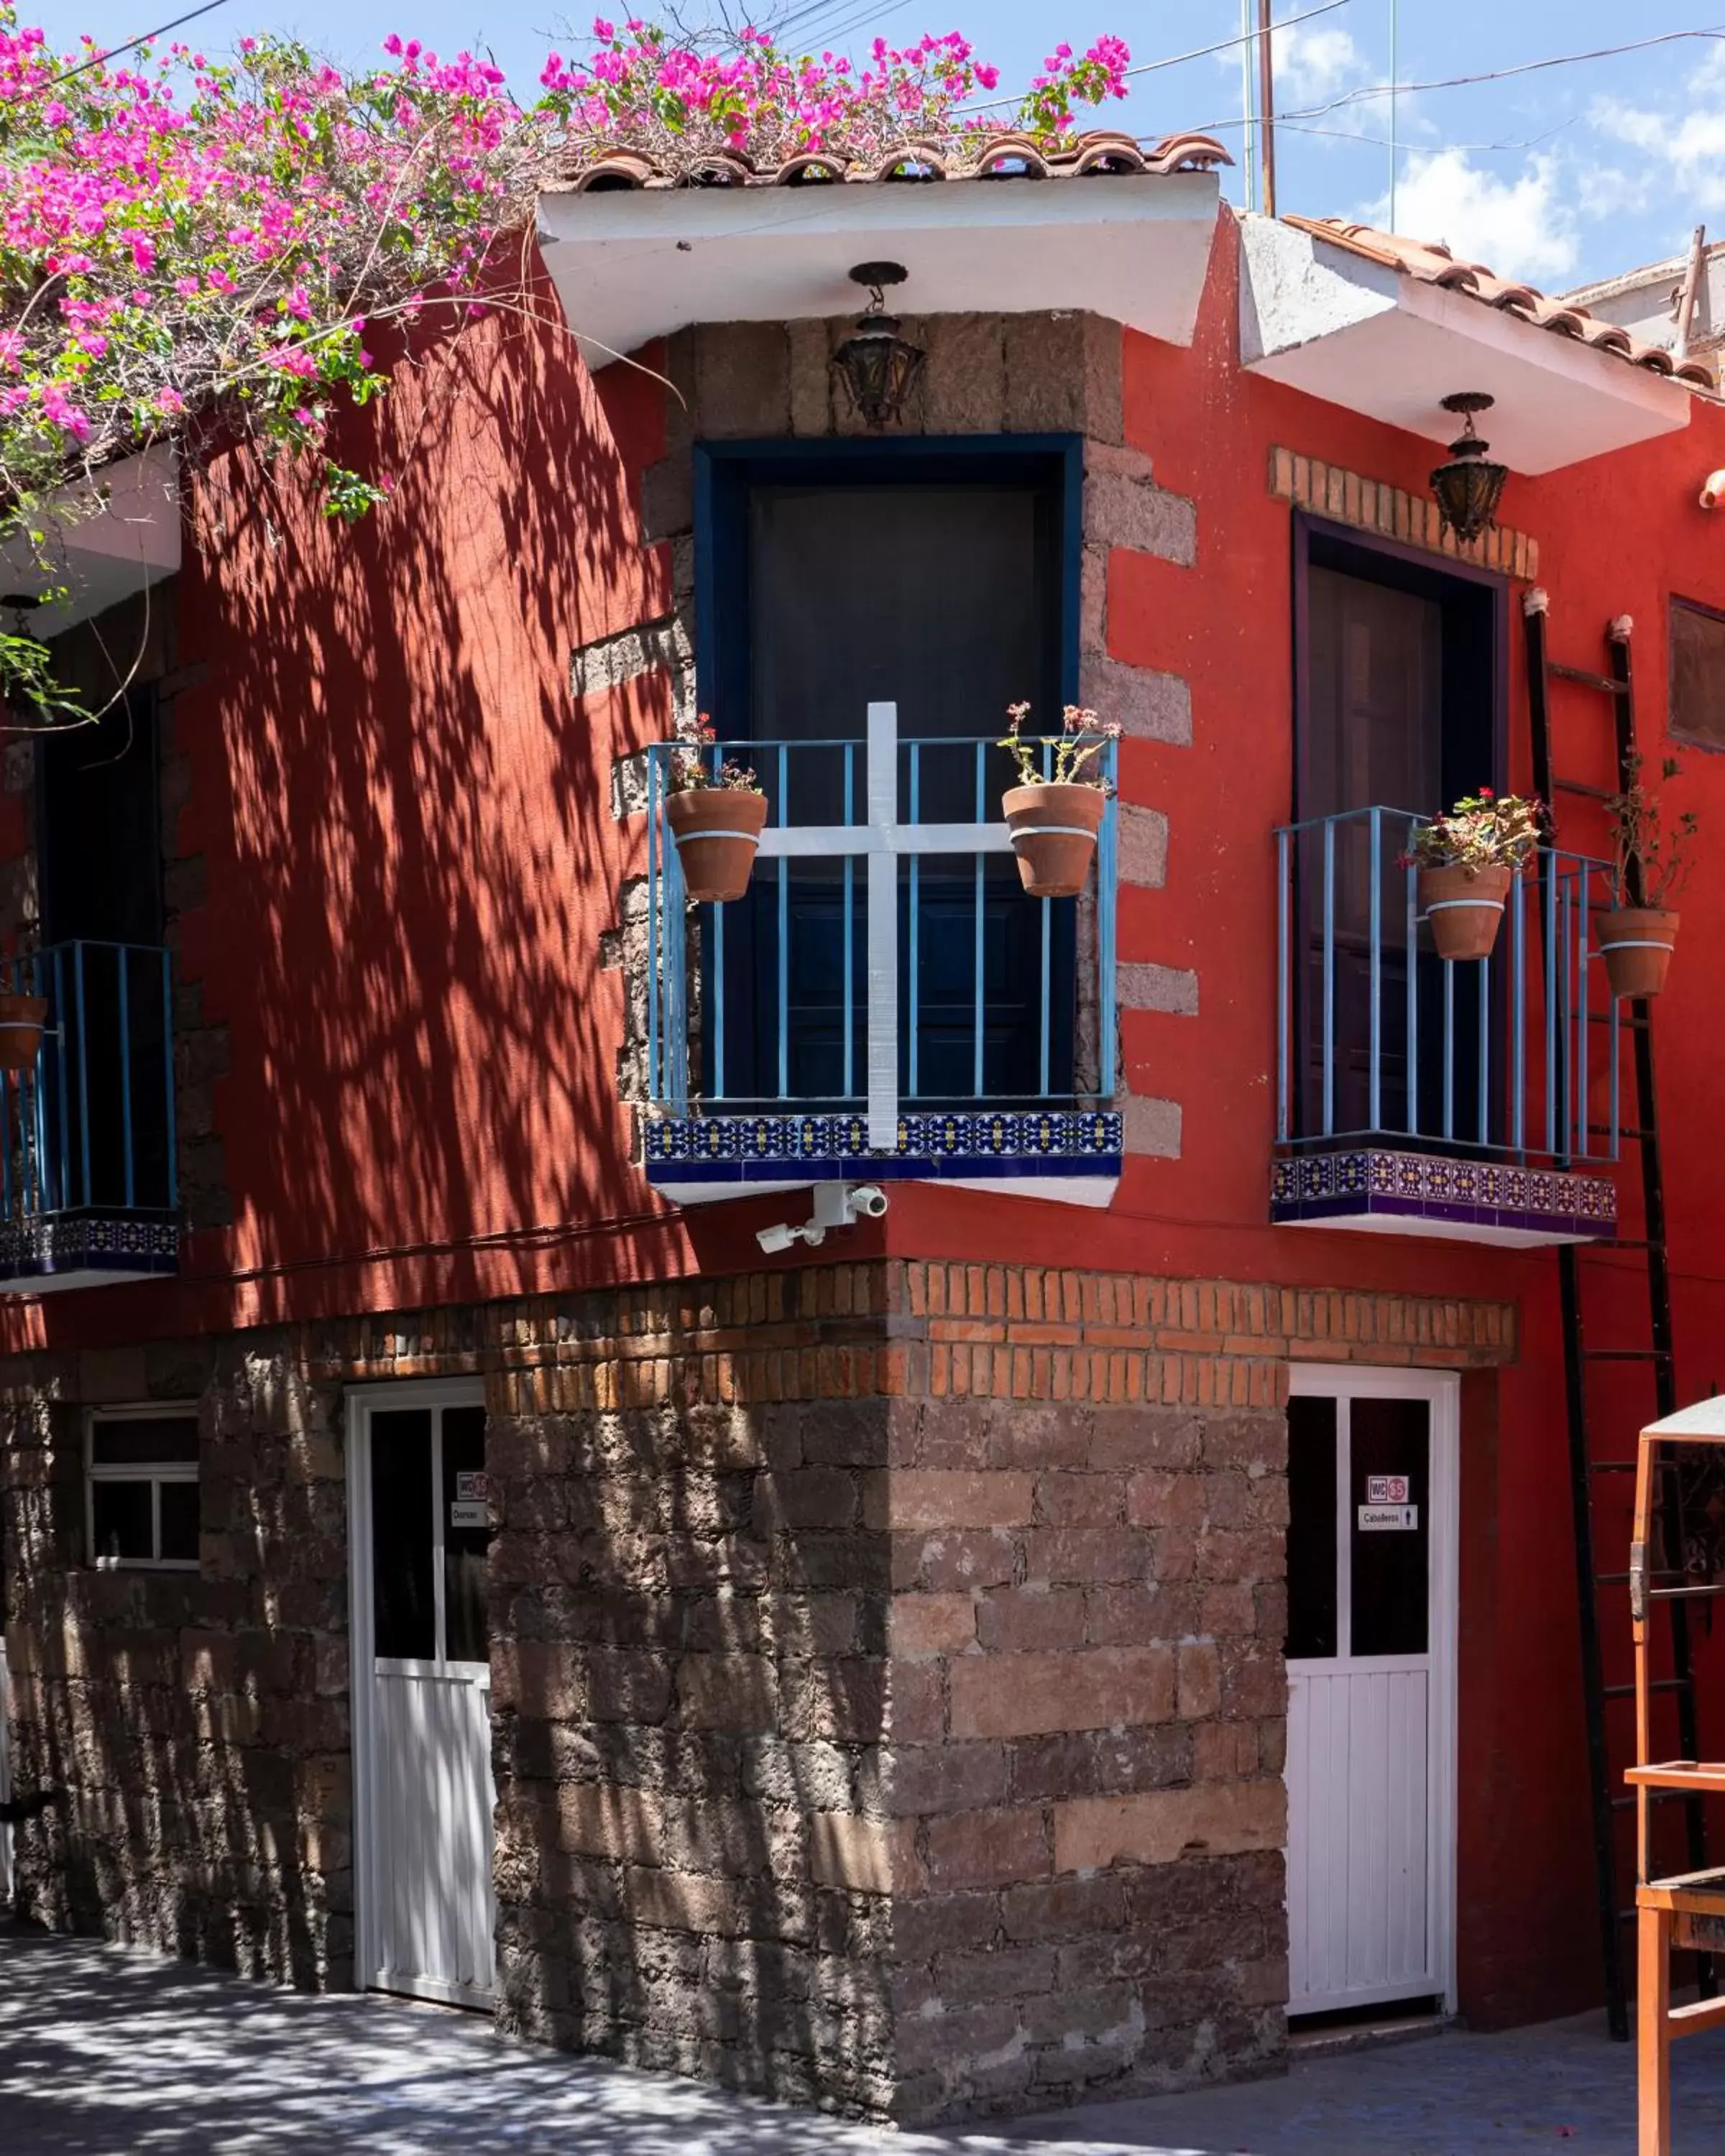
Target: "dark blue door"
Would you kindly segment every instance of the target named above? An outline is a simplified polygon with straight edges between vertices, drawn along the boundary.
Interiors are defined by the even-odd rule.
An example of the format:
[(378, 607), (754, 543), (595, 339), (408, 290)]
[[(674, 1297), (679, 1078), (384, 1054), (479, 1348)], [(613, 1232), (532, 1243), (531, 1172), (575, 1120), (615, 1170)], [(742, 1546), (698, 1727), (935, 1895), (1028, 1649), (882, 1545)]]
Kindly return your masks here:
[[(731, 474), (703, 536), (722, 553), (702, 674), (722, 736), (791, 748), (754, 752), (761, 780), (798, 824), (860, 823), (865, 811), (867, 706), (891, 701), (899, 711), (901, 746), (897, 814), (901, 823), (993, 820), (1013, 769), (997, 747), (1009, 704), (1024, 698), (1055, 726), (1063, 690), (1065, 460), (1044, 453), (993, 470), (907, 457), (803, 475), (779, 465)], [(1028, 901), (1010, 858), (930, 857), (899, 860), (899, 1090), (907, 1108), (1041, 1097), (1045, 1053), (1055, 1097), (1070, 1086), (1075, 905)], [(866, 1087), (866, 856), (834, 856), (761, 865), (748, 898), (708, 916), (707, 995), (719, 995), (712, 936), (722, 932), (722, 1092), (730, 1100), (835, 1108), (859, 1104)], [(703, 1031), (706, 1092), (715, 1094), (721, 1031), (716, 999)], [(1051, 1018), (1043, 1040), (1044, 937)]]

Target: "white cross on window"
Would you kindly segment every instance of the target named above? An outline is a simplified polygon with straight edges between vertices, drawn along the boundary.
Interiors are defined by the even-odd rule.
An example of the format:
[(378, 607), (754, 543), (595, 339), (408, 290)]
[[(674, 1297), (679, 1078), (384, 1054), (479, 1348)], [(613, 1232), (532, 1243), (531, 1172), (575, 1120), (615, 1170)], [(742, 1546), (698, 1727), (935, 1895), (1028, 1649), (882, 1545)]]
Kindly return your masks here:
[(867, 1139), (871, 1150), (892, 1151), (898, 1143), (898, 1022), (899, 993), (897, 865), (900, 855), (1000, 855), (1013, 850), (1005, 822), (900, 824), (897, 818), (899, 726), (895, 702), (871, 702), (867, 707), (865, 821), (853, 825), (768, 827), (758, 843), (760, 859), (827, 858), (860, 854), (867, 856)]

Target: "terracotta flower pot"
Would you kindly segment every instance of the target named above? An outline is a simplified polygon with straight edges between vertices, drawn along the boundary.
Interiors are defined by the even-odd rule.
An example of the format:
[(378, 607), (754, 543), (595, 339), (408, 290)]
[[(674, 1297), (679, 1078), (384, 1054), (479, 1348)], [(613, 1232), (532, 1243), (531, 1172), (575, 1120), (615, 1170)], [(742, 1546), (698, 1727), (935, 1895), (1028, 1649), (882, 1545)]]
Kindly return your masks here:
[(1068, 783), (1034, 784), (1012, 788), (1003, 795), (1002, 808), (1009, 826), (1023, 886), (1030, 895), (1040, 897), (1070, 896), (1081, 892), (1087, 880), (1106, 798), (1101, 787)]
[(1449, 961), (1481, 960), (1490, 957), (1498, 933), (1513, 875), (1508, 868), (1493, 865), (1471, 872), (1460, 866), (1421, 868), (1418, 876), (1418, 904), (1429, 922), (1438, 957)]
[(1665, 986), (1680, 918), (1676, 911), (1644, 908), (1615, 910), (1600, 916), (1597, 937), (1612, 995), (1620, 998), (1640, 998), (1658, 995)]
[(747, 891), (769, 803), (764, 794), (739, 787), (704, 787), (670, 793), (665, 803), (665, 818), (676, 843), (689, 896), (696, 901), (722, 902), (740, 899)]
[(49, 1007), (46, 998), (16, 993), (0, 993), (0, 1070), (23, 1071), (33, 1067), (41, 1045)]

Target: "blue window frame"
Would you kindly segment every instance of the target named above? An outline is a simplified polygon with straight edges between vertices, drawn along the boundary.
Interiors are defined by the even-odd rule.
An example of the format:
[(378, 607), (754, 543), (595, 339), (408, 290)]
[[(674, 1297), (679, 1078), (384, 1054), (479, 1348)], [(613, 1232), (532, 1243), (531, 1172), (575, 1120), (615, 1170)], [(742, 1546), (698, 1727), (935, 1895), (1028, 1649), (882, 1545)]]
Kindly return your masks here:
[[(923, 744), (900, 758), (900, 819), (968, 822), (993, 816), (1011, 765), (992, 745), (1015, 696), (1032, 701), (1034, 730), (1057, 731), (1060, 705), (1077, 700), (1082, 439), (1051, 435), (805, 444), (785, 441), (701, 444), (694, 452), (699, 700), (723, 740), (834, 743), (788, 757), (764, 749), (761, 777), (770, 794), (794, 790), (789, 813), (798, 823), (855, 821), (867, 703), (880, 696), (899, 704), (901, 737)], [(906, 1108), (1070, 1099), (1075, 1019), (1076, 903), (1025, 904), (1010, 858), (901, 864), (900, 1088)], [(749, 897), (709, 916), (708, 939), (722, 937), (726, 1099), (838, 1107), (859, 1097), (865, 1005), (863, 938), (846, 932), (850, 868), (841, 860), (803, 860), (757, 877)], [(712, 1027), (706, 1028), (703, 1086), (713, 1091)], [(708, 942), (708, 993), (717, 991)]]

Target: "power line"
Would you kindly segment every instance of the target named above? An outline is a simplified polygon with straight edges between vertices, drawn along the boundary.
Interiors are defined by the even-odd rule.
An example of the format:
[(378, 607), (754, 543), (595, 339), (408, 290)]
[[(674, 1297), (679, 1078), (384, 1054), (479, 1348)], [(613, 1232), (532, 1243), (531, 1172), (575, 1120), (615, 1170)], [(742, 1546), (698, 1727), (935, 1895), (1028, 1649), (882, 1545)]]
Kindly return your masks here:
[[(1124, 69), (1125, 78), (1137, 78), (1255, 43), (1260, 33), (1255, 28), (1201, 48)], [(1297, 14), (1280, 19), (1273, 25), (1276, 30), (1288, 28), (1352, 3), (1350, 0), (1322, 0), (1322, 3)], [(968, 100), (961, 109), (968, 111), (989, 109), (996, 105), (1019, 102), (1017, 94), (1007, 94), (986, 100)]]
[[(225, 0), (205, 0), (205, 4), (113, 48), (96, 53), (91, 58), (40, 84), (33, 86), (27, 94), (30, 96), (38, 96), (86, 71), (213, 11), (217, 8), (225, 3)], [(15, 105), (23, 100), (6, 100)]]
[[(1318, 118), (1350, 105), (1385, 97), (1501, 80), (1532, 72), (1619, 56), (1681, 41), (1725, 41), (1725, 28), (1716, 27), (1668, 33), (1612, 47), (1553, 56), (1492, 70), (1420, 82), (1384, 84), (1356, 89), (1321, 105), (1289, 114), (1277, 114), (1277, 122)], [(1204, 122), (1197, 131), (1211, 131), (1242, 124), (1238, 118), (1230, 116)]]
[(1394, 137), (1373, 136), (1349, 130), (1313, 127), (1286, 121), (1278, 115), (1276, 126), (1305, 136), (1373, 146), (1404, 149), (1410, 157), (1434, 157), (1454, 151), (1475, 154), (1523, 152), (1537, 147), (1565, 129), (1576, 124), (1579, 116), (1574, 115), (1532, 138), (1509, 141), (1441, 141), (1430, 145), (1398, 143)]

